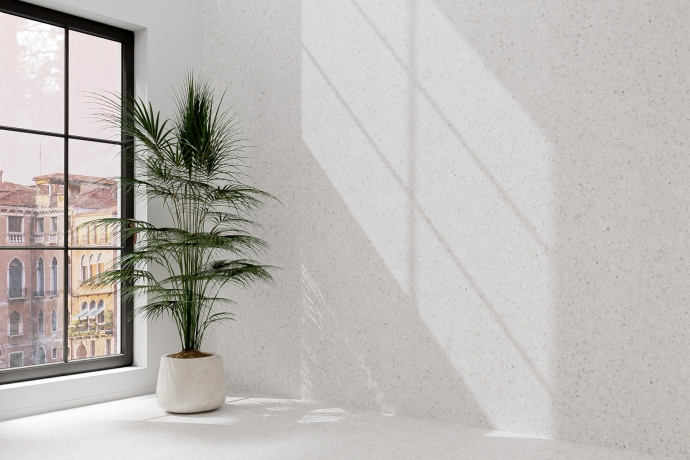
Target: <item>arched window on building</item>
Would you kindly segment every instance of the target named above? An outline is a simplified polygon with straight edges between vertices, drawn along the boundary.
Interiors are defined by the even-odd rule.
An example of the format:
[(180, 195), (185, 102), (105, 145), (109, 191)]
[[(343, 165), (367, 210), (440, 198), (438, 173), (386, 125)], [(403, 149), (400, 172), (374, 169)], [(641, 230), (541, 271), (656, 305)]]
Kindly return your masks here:
[(79, 311), (85, 311), (88, 307), (88, 306), (87, 302), (83, 302), (81, 306), (81, 310)]
[(53, 311), (51, 317), (51, 332), (57, 332), (58, 319), (56, 311)]
[(100, 274), (104, 271), (104, 267), (103, 258), (102, 254), (99, 254), (97, 258), (97, 273)]
[(23, 264), (18, 258), (14, 258), (9, 265), (9, 281), (8, 298), (14, 299), (23, 297)]
[(82, 282), (89, 278), (88, 273), (88, 269), (87, 260), (85, 255), (82, 255), (80, 264), (81, 268), (81, 280)]
[(92, 253), (89, 258), (89, 277), (91, 277), (95, 276), (97, 272), (96, 269), (96, 262), (95, 257)]
[(83, 359), (87, 357), (87, 351), (85, 346), (82, 342), (77, 348), (76, 353), (76, 359)]
[(43, 347), (39, 347), (39, 348), (37, 353), (36, 364), (45, 364), (46, 360), (46, 355), (45, 350)]
[(36, 273), (36, 296), (44, 296), (45, 284), (45, 270), (43, 258), (39, 257), (37, 264)]
[(39, 333), (43, 333), (44, 331), (44, 324), (45, 320), (43, 311), (40, 311), (38, 317), (38, 331)]
[(55, 347), (53, 347), (52, 350), (52, 356), (51, 354), (52, 359), (57, 359), (58, 357), (58, 349)]
[(10, 335), (18, 335), (22, 333), (22, 320), (21, 316), (17, 311), (13, 311), (9, 316), (10, 322)]
[(97, 321), (100, 325), (101, 324), (105, 323), (105, 321), (104, 300), (103, 302), (102, 298), (98, 303), (98, 310), (100, 311), (97, 317)]
[(53, 256), (51, 263), (51, 287), (52, 295), (58, 295), (58, 265), (57, 258)]

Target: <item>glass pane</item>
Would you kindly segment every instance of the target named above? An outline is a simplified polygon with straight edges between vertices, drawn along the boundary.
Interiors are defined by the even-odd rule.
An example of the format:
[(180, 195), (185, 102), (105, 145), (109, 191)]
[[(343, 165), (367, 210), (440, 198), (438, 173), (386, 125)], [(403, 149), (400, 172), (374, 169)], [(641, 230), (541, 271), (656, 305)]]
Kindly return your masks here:
[(63, 140), (59, 138), (12, 132), (0, 130), (0, 206), (0, 246), (55, 246), (64, 244), (63, 237), (64, 221)]
[(94, 93), (112, 98), (112, 93), (121, 93), (121, 43), (81, 33), (70, 31), (69, 40), (69, 69), (70, 73), (69, 96), (69, 131), (71, 135), (119, 140), (120, 134), (118, 130), (94, 119), (95, 115), (103, 111), (94, 97)]
[(62, 250), (30, 250), (17, 248), (0, 250), (0, 265), (7, 267), (7, 277), (0, 277), (0, 346), (0, 369), (58, 362), (63, 359), (63, 337), (64, 317), (63, 282), (64, 270)]
[(118, 188), (118, 179), (121, 171), (120, 158), (121, 146), (94, 142), (70, 140), (69, 147), (70, 189), (69, 202), (71, 221), (70, 227), (71, 231), (70, 242), (72, 246), (118, 246), (120, 241), (116, 241), (112, 233), (84, 225), (90, 221), (96, 219), (120, 216), (120, 208)]
[(63, 133), (64, 129), (64, 29), (46, 24), (6, 14), (0, 12), (0, 83), (0, 125)]
[(70, 324), (68, 329), (69, 343), (69, 360), (76, 360), (111, 355), (120, 353), (120, 304), (116, 285), (99, 288), (94, 288), (83, 285), (84, 281), (99, 273), (111, 268), (113, 261), (118, 255), (120, 251), (104, 249), (102, 250), (76, 250), (70, 251), (70, 291), (69, 310)]

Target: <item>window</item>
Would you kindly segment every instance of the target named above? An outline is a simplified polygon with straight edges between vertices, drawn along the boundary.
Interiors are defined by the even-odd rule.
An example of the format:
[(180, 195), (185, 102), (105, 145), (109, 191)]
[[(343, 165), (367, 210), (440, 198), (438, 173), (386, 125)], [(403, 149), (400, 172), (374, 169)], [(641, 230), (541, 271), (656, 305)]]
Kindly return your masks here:
[(102, 258), (102, 254), (99, 254), (97, 260), (97, 273), (99, 274), (103, 273), (104, 269), (104, 264)]
[[(132, 249), (132, 242), (113, 238), (102, 238), (92, 221), (98, 218), (116, 217), (133, 218), (133, 194), (118, 187), (122, 171), (131, 174), (132, 164), (123, 160), (122, 149), (131, 142), (119, 129), (94, 123), (94, 98), (87, 95), (133, 94), (133, 33), (17, 0), (1, 0), (0, 5), (0, 164), (3, 170), (1, 181), (5, 193), (0, 193), (0, 221), (6, 228), (0, 243), (0, 260), (4, 260), (7, 272), (0, 312), (5, 315), (0, 340), (11, 359), (0, 362), (0, 384), (128, 365), (132, 362), (132, 325), (123, 320), (132, 310), (132, 301), (120, 299), (116, 287), (99, 289), (99, 295), (112, 296), (118, 312), (117, 317), (101, 315), (97, 298), (89, 311), (94, 292), (83, 292), (79, 282), (101, 271), (98, 255), (105, 250), (112, 251), (113, 256)], [(92, 334), (76, 335), (72, 332), (89, 332), (101, 319), (109, 321), (108, 333), (114, 344), (107, 359), (93, 360), (87, 359), (101, 352), (105, 340), (94, 342), (92, 353), (85, 337), (94, 338)], [(56, 359), (65, 360), (60, 366), (41, 366)], [(52, 335), (48, 346), (44, 335), (48, 326)], [(77, 238), (77, 226), (83, 229), (84, 242)], [(5, 373), (7, 367), (25, 367)], [(76, 357), (87, 361), (73, 364)], [(9, 336), (18, 336), (22, 339), (9, 340)]]
[(43, 347), (39, 347), (38, 352), (37, 350), (36, 364), (45, 364), (46, 360), (46, 355), (45, 350)]
[(19, 259), (15, 258), (9, 263), (9, 280), (8, 299), (18, 299), (24, 297), (23, 288), (23, 264)]
[(58, 265), (57, 258), (53, 257), (51, 264), (51, 296), (58, 296)]
[(44, 282), (45, 276), (45, 272), (43, 258), (39, 257), (37, 265), (36, 274), (36, 291), (35, 295), (40, 297), (44, 296), (45, 283)]
[(22, 217), (14, 216), (8, 216), (8, 232), (13, 233), (23, 233), (22, 222), (23, 218)]
[(105, 322), (104, 300), (99, 300), (98, 305), (97, 311), (99, 312), (97, 318), (97, 323), (102, 324), (106, 323)]
[(9, 336), (18, 335), (22, 333), (22, 320), (21, 316), (17, 311), (13, 311), (10, 315), (10, 325)]
[(96, 266), (95, 257), (92, 253), (89, 257), (89, 278), (95, 276), (96, 272)]
[(81, 281), (86, 281), (89, 277), (89, 268), (87, 262), (86, 256), (84, 254), (81, 258)]
[(9, 367), (12, 368), (19, 367), (23, 366), (23, 352), (18, 352), (14, 353), (9, 354)]

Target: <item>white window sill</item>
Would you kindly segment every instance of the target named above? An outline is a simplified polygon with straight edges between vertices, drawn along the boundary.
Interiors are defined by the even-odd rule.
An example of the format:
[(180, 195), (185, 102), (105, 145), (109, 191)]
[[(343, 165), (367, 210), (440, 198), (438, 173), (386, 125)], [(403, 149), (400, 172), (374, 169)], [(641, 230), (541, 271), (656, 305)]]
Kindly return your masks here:
[(7, 384), (0, 386), (0, 421), (21, 417), (124, 398), (148, 394), (155, 392), (155, 385), (150, 385), (150, 371), (144, 367), (131, 366), (123, 368), (114, 369)]

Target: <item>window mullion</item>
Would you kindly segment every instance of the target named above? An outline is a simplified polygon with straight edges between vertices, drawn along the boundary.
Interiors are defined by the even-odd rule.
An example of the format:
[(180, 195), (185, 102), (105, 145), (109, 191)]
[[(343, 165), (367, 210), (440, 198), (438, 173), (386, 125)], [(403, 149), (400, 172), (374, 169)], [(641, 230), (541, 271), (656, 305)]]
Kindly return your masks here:
[(63, 361), (68, 363), (69, 337), (69, 327), (70, 321), (68, 296), (69, 296), (69, 224), (69, 136), (69, 51), (69, 27), (65, 27), (65, 32), (64, 87), (64, 151), (63, 203), (64, 207), (63, 220)]

